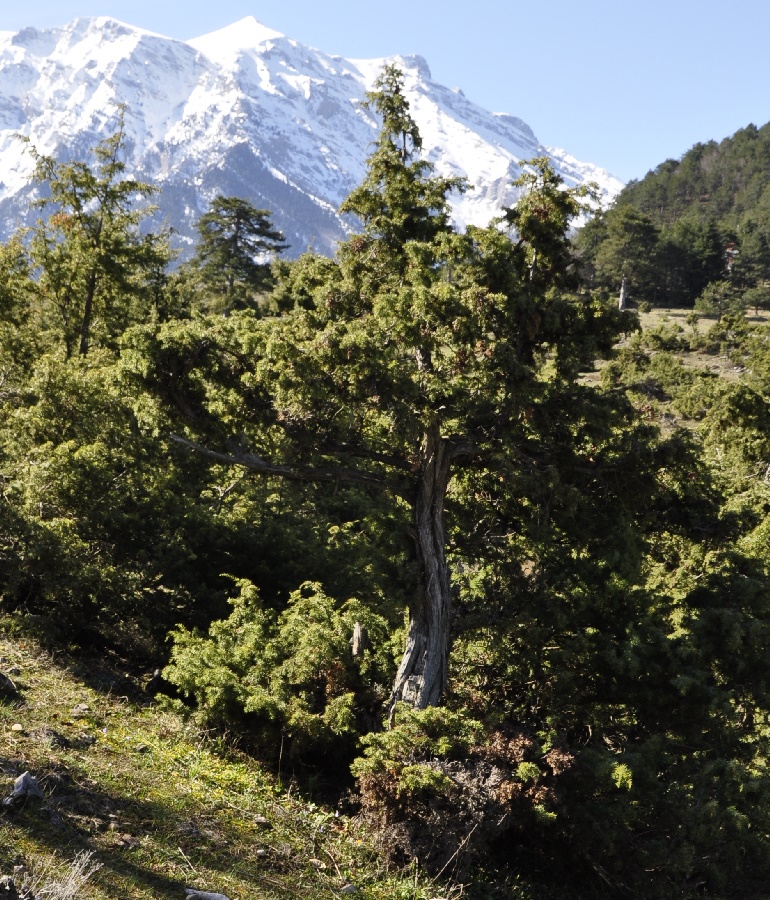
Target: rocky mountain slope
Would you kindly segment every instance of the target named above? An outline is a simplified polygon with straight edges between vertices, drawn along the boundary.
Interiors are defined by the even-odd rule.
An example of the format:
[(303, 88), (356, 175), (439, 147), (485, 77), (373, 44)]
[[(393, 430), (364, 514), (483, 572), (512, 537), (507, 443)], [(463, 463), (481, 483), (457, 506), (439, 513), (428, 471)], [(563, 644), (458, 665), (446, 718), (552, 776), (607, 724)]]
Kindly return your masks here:
[[(191, 243), (196, 219), (216, 193), (241, 196), (273, 212), (274, 223), (285, 232), (295, 256), (309, 246), (329, 254), (349, 226), (336, 213), (339, 203), (361, 179), (369, 146), (379, 125), (361, 103), (386, 60), (349, 60), (307, 47), (248, 18), (190, 42), (169, 39), (107, 18), (79, 18), (63, 28), (0, 33), (0, 236), (6, 236), (23, 218), (33, 161), (16, 135), (28, 135), (39, 151), (64, 159), (81, 158), (96, 141), (115, 127), (118, 104), (124, 104), (129, 170), (160, 187), (159, 212), (177, 230), (182, 245)], [(549, 154), (568, 185), (596, 181), (605, 200), (611, 199), (623, 185), (605, 171), (541, 144), (526, 123), (510, 115), (488, 112), (462, 95), (433, 81), (427, 63), (418, 55), (394, 60), (405, 72), (409, 99), (424, 140), (424, 153), (441, 174), (465, 175), (474, 188), (453, 204), (457, 224), (484, 224), (513, 198), (509, 182), (519, 174), (519, 160)]]

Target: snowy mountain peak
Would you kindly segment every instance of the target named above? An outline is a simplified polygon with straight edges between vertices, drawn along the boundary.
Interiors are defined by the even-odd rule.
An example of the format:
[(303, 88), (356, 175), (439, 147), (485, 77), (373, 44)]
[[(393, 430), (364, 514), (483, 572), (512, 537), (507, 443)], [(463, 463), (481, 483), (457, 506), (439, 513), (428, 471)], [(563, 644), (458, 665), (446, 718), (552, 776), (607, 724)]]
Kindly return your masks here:
[(246, 50), (257, 50), (263, 45), (270, 41), (284, 39), (285, 35), (266, 26), (259, 22), (252, 16), (248, 16), (224, 28), (188, 41), (189, 45), (210, 58), (217, 60), (222, 60)]
[[(95, 39), (105, 42), (118, 41), (128, 39), (134, 41), (146, 36), (168, 40), (161, 35), (127, 23), (109, 16), (83, 16), (75, 19), (67, 25), (58, 29), (48, 29), (37, 33), (41, 35), (49, 35), (72, 44)], [(25, 29), (21, 34), (34, 29)]]
[(13, 230), (28, 213), (29, 179), (34, 163), (15, 135), (27, 134), (38, 150), (64, 159), (85, 158), (98, 139), (114, 131), (119, 103), (125, 108), (126, 163), (130, 172), (159, 186), (158, 207), (189, 248), (197, 219), (217, 194), (243, 197), (272, 212), (273, 223), (284, 232), (296, 255), (309, 246), (329, 254), (350, 227), (336, 212), (343, 199), (364, 178), (366, 157), (377, 135), (378, 121), (361, 105), (385, 63), (393, 62), (405, 72), (405, 91), (422, 136), (424, 155), (441, 175), (463, 175), (474, 188), (452, 202), (456, 225), (486, 224), (516, 198), (510, 183), (519, 175), (521, 160), (548, 154), (568, 186), (596, 180), (605, 200), (611, 199), (623, 185), (605, 171), (541, 144), (526, 123), (512, 115), (490, 113), (458, 91), (433, 82), (427, 61), (416, 55), (383, 60), (350, 60), (302, 45), (249, 17), (230, 26), (187, 42), (169, 39), (106, 17), (76, 19), (64, 28), (0, 33), (0, 236)]
[(432, 80), (432, 74), (427, 60), (419, 54), (413, 54), (405, 56), (400, 55), (391, 60), (384, 60), (381, 62), (394, 62), (400, 68), (406, 72), (412, 73), (420, 79), (427, 81)]

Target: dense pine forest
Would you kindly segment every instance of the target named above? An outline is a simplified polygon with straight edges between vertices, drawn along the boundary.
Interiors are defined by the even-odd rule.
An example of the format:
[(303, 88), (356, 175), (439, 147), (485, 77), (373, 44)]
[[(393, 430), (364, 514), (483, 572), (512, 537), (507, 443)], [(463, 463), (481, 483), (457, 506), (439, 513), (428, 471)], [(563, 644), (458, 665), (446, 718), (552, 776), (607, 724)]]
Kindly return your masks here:
[[(0, 623), (8, 642), (142, 679), (159, 667), (152, 692), (165, 715), (182, 715), (210, 746), (243, 753), (302, 792), (342, 796), (362, 832), (375, 835), (382, 864), (410, 874), (384, 892), (347, 885), (370, 897), (764, 897), (770, 871), (770, 529), (770, 330), (756, 314), (770, 296), (770, 126), (697, 148), (627, 187), (609, 212), (590, 214), (590, 191), (567, 189), (543, 158), (521, 169), (521, 200), (486, 227), (453, 228), (447, 198), (467, 184), (439, 176), (424, 162), (398, 70), (386, 68), (368, 101), (384, 123), (363, 182), (342, 206), (360, 226), (331, 259), (310, 252), (286, 262), (280, 224), (242, 199), (218, 196), (200, 220), (196, 255), (176, 266), (167, 235), (141, 229), (154, 190), (124, 173), (120, 128), (84, 161), (64, 165), (35, 152), (39, 223), (0, 247), (0, 467), (4, 516), (0, 522)], [(3, 728), (22, 715), (15, 692), (0, 709)], [(659, 306), (690, 310), (684, 321), (648, 311)], [(147, 870), (167, 872), (167, 863), (148, 855)], [(177, 896), (156, 880), (154, 896)], [(11, 813), (1, 834), (14, 841)], [(629, 308), (617, 308), (624, 280)]]
[(720, 143), (697, 144), (679, 160), (667, 160), (640, 181), (631, 181), (619, 195), (613, 207), (583, 228), (576, 242), (585, 268), (585, 277), (595, 286), (619, 291), (624, 278), (629, 295), (638, 303), (672, 307), (694, 307), (703, 313), (720, 316), (723, 312), (770, 308), (770, 124), (758, 129), (753, 124)]

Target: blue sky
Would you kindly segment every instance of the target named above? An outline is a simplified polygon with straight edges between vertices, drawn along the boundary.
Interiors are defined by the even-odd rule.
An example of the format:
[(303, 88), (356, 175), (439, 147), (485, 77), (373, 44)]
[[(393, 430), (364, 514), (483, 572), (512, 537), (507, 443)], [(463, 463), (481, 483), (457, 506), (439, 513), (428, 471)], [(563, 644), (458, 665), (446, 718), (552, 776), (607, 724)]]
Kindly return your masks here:
[(544, 144), (563, 147), (579, 159), (603, 166), (622, 179), (638, 178), (668, 157), (678, 158), (697, 141), (719, 140), (751, 122), (759, 126), (770, 120), (770, 52), (770, 2), (766, 0), (647, 0), (631, 4), (620, 0), (527, 0), (389, 0), (377, 3), (348, 0), (290, 0), (282, 3), (247, 0), (34, 0), (16, 3), (0, 0), (0, 30), (56, 26), (83, 15), (106, 15), (183, 40), (220, 28), (248, 15), (301, 42), (351, 58), (419, 53), (426, 58), (437, 81), (463, 89), (466, 95), (490, 110), (509, 112), (525, 120)]

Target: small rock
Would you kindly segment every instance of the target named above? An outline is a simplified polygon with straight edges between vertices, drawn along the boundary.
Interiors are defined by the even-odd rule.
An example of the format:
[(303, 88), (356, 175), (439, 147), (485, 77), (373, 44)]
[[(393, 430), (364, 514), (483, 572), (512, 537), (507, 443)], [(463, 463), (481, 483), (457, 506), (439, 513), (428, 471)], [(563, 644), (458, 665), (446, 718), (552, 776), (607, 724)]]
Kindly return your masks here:
[(17, 677), (21, 675), (22, 671), (18, 666), (14, 666), (7, 671), (10, 676)]
[(1, 672), (0, 673), (0, 697), (13, 698), (19, 694), (18, 688), (11, 678)]
[(43, 798), (42, 792), (35, 777), (27, 771), (17, 778), (14, 784), (11, 794), (2, 801), (2, 806), (6, 808), (16, 808), (22, 805), (27, 798), (32, 797)]
[(268, 855), (268, 851), (264, 848), (260, 848), (256, 850), (256, 856), (260, 858), (264, 858)]
[(18, 733), (20, 733), (24, 731), (24, 726), (19, 723), (14, 723), (11, 727), (11, 731)]
[(322, 870), (327, 867), (325, 863), (319, 859), (315, 858), (308, 859), (310, 865), (317, 869)]
[(187, 888), (185, 891), (187, 900), (229, 900), (229, 898), (222, 894), (195, 890)]
[(255, 824), (260, 825), (266, 828), (272, 828), (271, 822), (265, 817), (261, 815), (255, 815), (254, 820)]
[(340, 892), (341, 894), (345, 894), (347, 895), (357, 893), (359, 889), (353, 884), (349, 883), (342, 888)]
[(124, 847), (128, 849), (132, 849), (139, 846), (140, 840), (129, 833), (125, 833), (120, 835), (116, 843), (120, 846)]
[(45, 726), (39, 733), (40, 738), (48, 742), (51, 747), (56, 748), (67, 749), (72, 746), (70, 741), (65, 736), (53, 729)]

